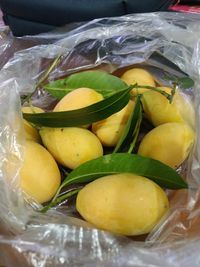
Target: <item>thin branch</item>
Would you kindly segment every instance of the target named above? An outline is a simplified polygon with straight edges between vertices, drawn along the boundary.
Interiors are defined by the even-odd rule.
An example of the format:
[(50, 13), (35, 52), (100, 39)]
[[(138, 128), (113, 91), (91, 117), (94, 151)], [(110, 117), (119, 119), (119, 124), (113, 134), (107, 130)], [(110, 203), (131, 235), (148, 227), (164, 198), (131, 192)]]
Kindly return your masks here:
[(22, 105), (27, 102), (30, 102), (31, 97), (32, 97), (37, 90), (40, 85), (47, 79), (52, 70), (56, 67), (60, 60), (61, 56), (62, 55), (58, 55), (55, 59), (51, 65), (44, 74), (39, 80), (36, 84), (34, 89), (32, 93), (31, 93), (23, 99)]

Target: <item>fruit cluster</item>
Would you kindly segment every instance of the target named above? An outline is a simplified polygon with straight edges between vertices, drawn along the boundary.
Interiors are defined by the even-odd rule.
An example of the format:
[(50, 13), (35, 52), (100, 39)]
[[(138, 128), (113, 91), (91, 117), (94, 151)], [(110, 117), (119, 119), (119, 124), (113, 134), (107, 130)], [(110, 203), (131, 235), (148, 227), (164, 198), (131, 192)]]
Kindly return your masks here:
[[(175, 169), (181, 165), (187, 158), (193, 146), (195, 137), (194, 128), (194, 110), (187, 96), (178, 89), (174, 91), (171, 103), (161, 91), (170, 95), (173, 89), (158, 85), (151, 74), (144, 69), (134, 68), (125, 72), (120, 79), (128, 85), (134, 85), (129, 102), (121, 110), (102, 120), (97, 121), (89, 125), (81, 125), (77, 127), (40, 127), (39, 132), (34, 125), (24, 120), (24, 126), (26, 139), (23, 165), (20, 172), (20, 184), (22, 189), (27, 195), (40, 203), (48, 202), (54, 197), (61, 183), (61, 177), (58, 165), (73, 171), (86, 162), (103, 156), (107, 147), (112, 148), (117, 145), (126, 128), (131, 112), (135, 109), (137, 96), (141, 94), (141, 103), (144, 117), (153, 125), (151, 130), (146, 134), (138, 145), (137, 154), (157, 160)], [(109, 175), (99, 178), (83, 187), (78, 194), (76, 204), (77, 210), (83, 218), (99, 228), (113, 232), (128, 235), (138, 235), (150, 232), (169, 208), (169, 202), (164, 190), (154, 182), (145, 177), (128, 172)], [(80, 109), (92, 105), (103, 100), (105, 96), (94, 89), (83, 87), (73, 90), (64, 96), (54, 107), (53, 112), (62, 112)], [(23, 107), (22, 112), (27, 113), (40, 113), (45, 112), (37, 107)]]

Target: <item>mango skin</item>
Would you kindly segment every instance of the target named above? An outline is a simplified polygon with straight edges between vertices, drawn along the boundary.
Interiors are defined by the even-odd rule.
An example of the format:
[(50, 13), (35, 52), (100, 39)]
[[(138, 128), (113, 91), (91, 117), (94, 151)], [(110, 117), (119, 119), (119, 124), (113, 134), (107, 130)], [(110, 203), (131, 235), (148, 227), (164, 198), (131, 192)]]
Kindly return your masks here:
[(24, 151), (24, 161), (22, 165), (20, 172), (20, 186), (27, 196), (32, 198), (40, 203), (48, 202), (54, 196), (60, 185), (61, 181), (61, 177), (59, 169), (56, 162), (50, 153), (41, 145), (35, 142), (31, 141), (26, 141)]
[(173, 123), (169, 123), (163, 124), (155, 128), (149, 132), (145, 135), (141, 142), (138, 150), (138, 154), (144, 156), (152, 158), (160, 161), (173, 168), (176, 168), (183, 163), (183, 162), (188, 156), (192, 148), (195, 138), (194, 132), (191, 127), (184, 123)]
[(88, 88), (79, 88), (72, 91), (63, 97), (57, 104), (54, 109), (54, 111), (58, 112), (59, 111), (65, 111), (78, 109), (94, 104), (99, 101), (103, 100), (103, 96), (99, 93), (92, 89)]
[[(151, 86), (155, 87), (156, 85), (153, 77), (149, 72), (144, 69), (140, 68), (133, 68), (131, 69), (126, 71), (121, 77), (122, 80), (128, 84), (126, 85), (133, 85), (136, 83), (141, 86), (143, 85), (147, 86)], [(148, 90), (150, 89), (140, 88), (138, 89), (134, 89), (131, 91), (133, 95), (142, 94)]]
[(105, 119), (92, 124), (92, 132), (96, 134), (103, 145), (109, 147), (115, 146), (118, 142), (120, 138), (126, 124), (129, 118), (130, 114), (134, 108), (136, 102), (130, 101), (129, 102), (123, 109), (116, 113)]
[[(177, 90), (176, 91), (175, 95), (174, 95), (172, 103), (170, 103), (168, 99), (164, 96), (158, 92), (157, 92), (150, 90), (143, 94), (142, 99), (143, 108), (146, 116), (151, 123), (155, 126), (170, 122), (187, 122), (190, 126), (194, 127), (194, 119), (195, 121), (194, 109), (188, 97), (184, 94)], [(170, 94), (171, 92), (171, 88), (165, 87), (157, 87), (160, 89)]]
[(148, 233), (152, 230), (169, 208), (169, 203), (167, 197), (162, 189), (156, 184), (150, 180), (144, 177), (127, 173), (125, 174), (119, 174), (102, 177), (86, 185), (78, 194), (76, 202), (76, 208), (83, 218), (98, 228), (119, 234), (131, 236), (144, 234)]
[(103, 149), (101, 143), (97, 137), (93, 133), (86, 129), (75, 127), (69, 127), (65, 128), (43, 128), (39, 131), (44, 145), (57, 161), (64, 166), (69, 168), (74, 169), (80, 165), (85, 162), (99, 157), (103, 155)]
[[(24, 119), (23, 118), (23, 122), (25, 133), (25, 139), (28, 140), (34, 141), (40, 143), (41, 143), (41, 140), (38, 130), (32, 126), (29, 122)], [(44, 112), (41, 108), (35, 107), (22, 107), (22, 112), (27, 113), (42, 113)]]

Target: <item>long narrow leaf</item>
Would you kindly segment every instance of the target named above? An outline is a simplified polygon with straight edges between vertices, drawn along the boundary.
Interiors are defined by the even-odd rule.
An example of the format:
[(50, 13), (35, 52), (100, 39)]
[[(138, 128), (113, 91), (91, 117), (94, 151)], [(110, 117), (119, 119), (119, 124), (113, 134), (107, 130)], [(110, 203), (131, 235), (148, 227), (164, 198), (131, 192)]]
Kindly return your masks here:
[(83, 164), (71, 172), (61, 185), (61, 187), (67, 186), (71, 184), (78, 183), (85, 183), (90, 182), (98, 178), (108, 175), (120, 173), (132, 173), (149, 178), (155, 182), (159, 185), (165, 188), (174, 189), (187, 188), (187, 184), (175, 170), (159, 161), (149, 158), (133, 154), (121, 153), (115, 153), (100, 157), (100, 158), (89, 161)]
[(141, 97), (141, 95), (139, 95), (136, 97), (136, 101), (135, 106), (133, 109), (132, 113), (131, 113), (124, 130), (113, 152), (114, 153), (121, 151), (122, 151), (125, 146), (129, 144), (132, 139), (134, 131), (138, 124), (138, 121), (142, 115), (142, 110), (140, 101)]
[(128, 102), (130, 98), (130, 93), (132, 85), (124, 90), (120, 91), (101, 101), (84, 108), (79, 109), (70, 111), (58, 112), (50, 112), (33, 114), (27, 113), (23, 113), (23, 117), (28, 121), (38, 126), (55, 127), (70, 127), (83, 125), (92, 123), (106, 118), (122, 109)]
[(132, 138), (132, 142), (130, 144), (128, 151), (128, 153), (132, 153), (134, 150), (136, 146), (136, 142), (137, 142), (140, 130), (140, 128), (142, 120), (142, 113), (141, 116), (139, 118), (137, 122), (137, 124), (134, 130)]
[(119, 78), (115, 76), (105, 72), (101, 71), (86, 71), (82, 72), (73, 74), (66, 78), (55, 81), (44, 86), (45, 89), (53, 96), (59, 99), (63, 98), (66, 94), (74, 90), (75, 89), (83, 87), (87, 87), (95, 90), (100, 93), (105, 97), (109, 96), (113, 93), (126, 88), (127, 84)]

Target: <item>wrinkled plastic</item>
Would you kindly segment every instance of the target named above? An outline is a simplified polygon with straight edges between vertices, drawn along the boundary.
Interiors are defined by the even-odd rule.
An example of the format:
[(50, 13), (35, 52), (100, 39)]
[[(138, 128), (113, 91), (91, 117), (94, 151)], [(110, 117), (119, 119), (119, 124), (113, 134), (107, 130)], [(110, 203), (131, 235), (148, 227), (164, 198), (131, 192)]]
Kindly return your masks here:
[[(200, 30), (198, 16), (186, 14), (166, 13), (156, 13), (152, 14), (141, 14), (115, 18), (98, 19), (83, 25), (69, 32), (62, 31), (45, 34), (33, 37), (24, 37), (20, 42), (33, 42), (30, 48), (16, 52), (13, 57), (6, 63), (0, 72), (0, 226), (0, 262), (6, 266), (40, 266), (45, 267), (54, 266), (116, 266), (165, 267), (169, 266), (196, 267), (200, 265), (200, 230), (199, 226), (200, 220), (200, 160), (199, 125), (200, 113), (199, 109), (200, 99), (199, 92), (200, 82), (200, 42), (199, 44)], [(116, 235), (95, 229), (85, 222), (74, 216), (74, 210), (70, 203), (52, 210), (45, 214), (37, 213), (38, 204), (33, 202), (29, 205), (24, 200), (18, 186), (20, 167), (23, 161), (23, 149), (24, 137), (22, 123), (20, 96), (32, 92), (35, 85), (53, 60), (62, 54), (61, 63), (52, 71), (48, 79), (50, 81), (60, 78), (77, 71), (94, 68), (103, 68), (110, 72), (119, 71), (120, 68), (135, 64), (143, 64), (153, 72), (157, 79), (162, 79), (162, 70), (181, 76), (187, 74), (195, 80), (195, 88), (187, 92), (192, 96), (196, 113), (196, 124), (197, 138), (194, 150), (184, 167), (184, 175), (190, 186), (189, 190), (180, 190), (169, 192), (171, 207), (170, 211), (154, 230), (148, 235), (144, 243), (144, 237), (136, 239)], [(41, 92), (34, 97), (34, 104), (47, 109), (52, 100)], [(154, 52), (159, 52), (161, 57)]]

